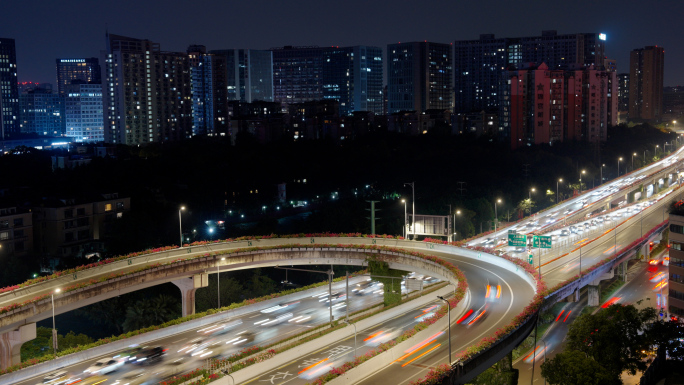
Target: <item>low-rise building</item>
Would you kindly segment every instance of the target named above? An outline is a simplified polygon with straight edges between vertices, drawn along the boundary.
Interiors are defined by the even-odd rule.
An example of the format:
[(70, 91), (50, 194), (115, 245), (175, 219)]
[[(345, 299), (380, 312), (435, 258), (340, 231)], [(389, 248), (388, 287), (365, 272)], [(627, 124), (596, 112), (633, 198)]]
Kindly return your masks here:
[(0, 261), (3, 256), (20, 257), (33, 252), (33, 234), (32, 215), (31, 210), (14, 207), (4, 207), (0, 205)]
[(89, 257), (99, 253), (104, 250), (104, 240), (111, 231), (113, 223), (116, 219), (122, 218), (124, 214), (130, 210), (130, 197), (119, 197), (118, 192), (94, 197), (77, 199), (73, 198), (63, 199), (45, 198), (42, 203), (33, 209), (33, 221), (35, 225), (35, 246), (37, 253), (44, 257)]

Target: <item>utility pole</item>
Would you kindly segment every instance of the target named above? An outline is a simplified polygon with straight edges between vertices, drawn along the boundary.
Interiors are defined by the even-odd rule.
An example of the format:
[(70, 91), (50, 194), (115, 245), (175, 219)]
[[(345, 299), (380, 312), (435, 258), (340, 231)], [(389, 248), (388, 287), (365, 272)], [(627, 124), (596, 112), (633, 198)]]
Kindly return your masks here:
[(458, 181), (457, 183), (458, 185), (457, 189), (460, 193), (461, 198), (462, 196), (464, 191), (468, 191), (463, 186), (467, 184), (467, 183), (462, 181)]
[(370, 209), (371, 215), (372, 216), (368, 217), (371, 221), (371, 234), (375, 236), (375, 221), (376, 219), (375, 212), (380, 210), (375, 208), (375, 203), (380, 202), (378, 201), (367, 201), (371, 203), (371, 207)]

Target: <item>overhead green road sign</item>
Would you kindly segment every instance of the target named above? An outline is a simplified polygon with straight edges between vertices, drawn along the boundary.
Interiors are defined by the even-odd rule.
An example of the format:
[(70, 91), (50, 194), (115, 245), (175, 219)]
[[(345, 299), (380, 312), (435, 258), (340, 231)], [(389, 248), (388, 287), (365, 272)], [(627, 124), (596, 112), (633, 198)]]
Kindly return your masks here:
[(530, 254), (528, 256), (528, 262), (529, 264), (533, 264), (533, 256), (534, 255)]
[(536, 248), (552, 248), (552, 238), (549, 236), (533, 236), (533, 247)]
[(527, 243), (527, 239), (526, 234), (518, 234), (514, 232), (509, 231), (508, 236), (508, 246), (524, 247)]

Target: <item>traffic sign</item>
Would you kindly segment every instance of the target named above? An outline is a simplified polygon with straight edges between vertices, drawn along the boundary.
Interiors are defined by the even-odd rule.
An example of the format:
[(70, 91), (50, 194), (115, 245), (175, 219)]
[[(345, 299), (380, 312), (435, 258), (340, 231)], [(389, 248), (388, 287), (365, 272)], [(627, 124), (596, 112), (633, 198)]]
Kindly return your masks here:
[(533, 255), (531, 254), (528, 255), (528, 260), (529, 264), (533, 264)]
[(538, 248), (552, 248), (552, 238), (549, 236), (533, 236), (533, 247)]
[(508, 246), (510, 246), (523, 247), (527, 245), (527, 238), (526, 234), (518, 234), (514, 232), (509, 231), (508, 236)]

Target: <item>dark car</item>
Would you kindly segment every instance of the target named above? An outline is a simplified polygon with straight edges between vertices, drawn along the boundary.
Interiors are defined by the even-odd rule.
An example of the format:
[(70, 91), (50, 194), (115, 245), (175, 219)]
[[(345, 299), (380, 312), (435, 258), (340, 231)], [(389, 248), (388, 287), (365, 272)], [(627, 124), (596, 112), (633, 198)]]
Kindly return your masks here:
[(157, 346), (158, 347), (146, 347), (136, 354), (135, 357), (129, 360), (134, 364), (145, 365), (154, 363), (161, 360), (165, 354), (165, 350), (161, 347)]

